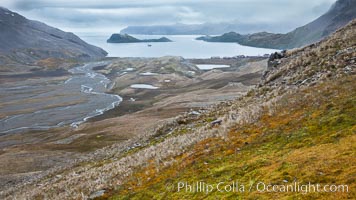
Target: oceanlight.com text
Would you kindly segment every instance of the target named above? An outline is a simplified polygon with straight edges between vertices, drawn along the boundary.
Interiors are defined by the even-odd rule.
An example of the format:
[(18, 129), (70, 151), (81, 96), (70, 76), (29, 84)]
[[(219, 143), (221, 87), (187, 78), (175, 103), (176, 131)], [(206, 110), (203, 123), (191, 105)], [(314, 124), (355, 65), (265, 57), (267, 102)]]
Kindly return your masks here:
[(232, 192), (239, 193), (252, 192), (256, 191), (262, 193), (300, 193), (304, 194), (309, 193), (334, 193), (338, 192), (347, 193), (349, 192), (349, 186), (344, 184), (332, 184), (306, 183), (300, 183), (296, 182), (281, 184), (273, 184), (261, 182), (254, 182), (247, 184), (242, 183), (238, 181), (228, 182), (209, 183), (201, 181), (196, 182), (178, 182), (174, 190), (178, 192), (197, 193), (206, 193), (217, 192), (228, 193)]

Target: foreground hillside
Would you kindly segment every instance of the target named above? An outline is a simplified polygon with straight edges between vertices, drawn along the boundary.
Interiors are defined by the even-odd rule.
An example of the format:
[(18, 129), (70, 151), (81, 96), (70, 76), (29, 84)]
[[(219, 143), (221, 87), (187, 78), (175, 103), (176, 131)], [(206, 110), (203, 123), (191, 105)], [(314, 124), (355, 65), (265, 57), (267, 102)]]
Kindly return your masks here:
[[(354, 21), (322, 42), (271, 57), (270, 66), (264, 75), (260, 85), (241, 98), (220, 104), (207, 110), (181, 116), (147, 134), (148, 139), (143, 141), (128, 141), (126, 146), (114, 146), (98, 151), (88, 159), (71, 168), (55, 173), (21, 188), (14, 188), (1, 194), (10, 199), (77, 199), (81, 198), (124, 199), (209, 199), (232, 198), (269, 199), (273, 198), (322, 199), (336, 198), (341, 199), (352, 199), (356, 197), (355, 190), (355, 160), (356, 96), (355, 70), (356, 44), (356, 21)], [(348, 192), (339, 187), (336, 192), (258, 192), (255, 187), (260, 182), (277, 185), (299, 183), (297, 184), (348, 185)], [(191, 185), (201, 182), (215, 186), (220, 182), (225, 182), (224, 186), (236, 180), (245, 186), (244, 192), (220, 192), (216, 190), (209, 192), (192, 192), (185, 190), (177, 190), (181, 183), (187, 183)]]
[[(150, 159), (144, 168), (137, 170), (125, 183), (108, 194), (112, 199), (210, 199), (222, 198), (275, 199), (287, 198), (310, 199), (351, 199), (356, 197), (355, 185), (356, 111), (356, 84), (355, 80), (356, 30), (356, 20), (353, 23), (321, 43), (297, 50), (287, 52), (284, 58), (277, 61), (278, 65), (269, 69), (266, 73), (260, 87), (253, 90), (246, 96), (228, 105), (222, 105), (214, 112), (215, 116), (223, 120), (221, 126), (208, 128), (205, 132), (192, 132), (190, 136), (195, 137), (213, 132), (221, 137), (212, 137), (199, 141), (183, 153), (171, 156), (163, 160)], [(324, 185), (331, 184), (348, 186), (348, 192), (340, 188), (334, 192), (309, 192), (305, 190), (298, 192), (261, 192), (261, 183), (277, 185), (285, 185), (297, 183), (301, 185), (310, 183)], [(196, 188), (196, 183), (200, 183), (200, 191), (187, 189), (186, 184)], [(226, 191), (234, 181), (238, 191)], [(217, 186), (219, 182), (224, 182), (220, 188), (224, 192), (218, 191)], [(215, 189), (208, 191), (209, 184)]]

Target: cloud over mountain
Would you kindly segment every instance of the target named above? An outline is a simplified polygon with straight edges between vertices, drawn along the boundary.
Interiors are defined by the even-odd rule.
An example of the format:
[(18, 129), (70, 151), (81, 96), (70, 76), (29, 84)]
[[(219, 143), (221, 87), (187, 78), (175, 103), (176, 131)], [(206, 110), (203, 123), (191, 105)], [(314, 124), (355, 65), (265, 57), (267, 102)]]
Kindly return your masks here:
[(21, 13), (30, 18), (42, 21), (69, 31), (84, 31), (90, 28), (95, 27), (103, 31), (117, 30), (129, 25), (152, 25), (165, 24), (184, 23), (191, 24), (195, 23), (237, 21), (254, 24), (263, 24), (267, 23), (282, 27), (274, 30), (265, 30), (275, 32), (281, 31), (285, 32), (303, 24), (316, 18), (327, 10), (335, 0), (316, 0), (310, 1), (304, 0), (296, 1), (274, 0), (223, 0), (219, 1), (215, 0), (155, 0), (142, 2), (137, 0), (130, 1), (116, 0), (94, 1), (96, 0), (79, 0), (75, 1), (67, 0), (54, 0), (50, 1), (42, 0), (2, 0), (1, 5)]

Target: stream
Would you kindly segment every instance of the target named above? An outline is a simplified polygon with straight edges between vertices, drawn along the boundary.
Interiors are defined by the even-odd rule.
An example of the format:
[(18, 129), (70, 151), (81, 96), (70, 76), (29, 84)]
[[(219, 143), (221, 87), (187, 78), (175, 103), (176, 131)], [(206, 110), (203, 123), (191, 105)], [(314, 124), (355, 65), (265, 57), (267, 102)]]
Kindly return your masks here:
[(121, 96), (105, 93), (113, 87), (113, 83), (105, 76), (94, 71), (93, 67), (107, 65), (109, 62), (96, 62), (94, 63), (88, 63), (84, 65), (70, 69), (71, 77), (65, 81), (57, 83), (52, 81), (44, 80), (29, 81), (16, 84), (5, 84), (0, 86), (0, 112), (4, 117), (0, 119), (0, 135), (31, 130), (44, 130), (65, 125), (69, 125), (75, 128), (84, 122), (91, 118), (102, 114), (106, 111), (114, 108), (119, 105), (122, 100)]

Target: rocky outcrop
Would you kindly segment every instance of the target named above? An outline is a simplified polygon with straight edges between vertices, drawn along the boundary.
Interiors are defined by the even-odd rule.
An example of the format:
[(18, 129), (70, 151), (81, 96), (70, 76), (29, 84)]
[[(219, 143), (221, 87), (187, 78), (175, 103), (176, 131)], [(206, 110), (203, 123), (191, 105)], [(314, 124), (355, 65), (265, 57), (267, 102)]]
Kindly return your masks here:
[(333, 34), (322, 41), (302, 48), (284, 51), (280, 53), (275, 53), (270, 56), (268, 63), (268, 68), (263, 77), (261, 84), (270, 87), (275, 87), (279, 85), (283, 85), (289, 87), (302, 86), (315, 84), (320, 80), (332, 76), (340, 76), (340, 74), (354, 74), (356, 67), (356, 42), (356, 19), (355, 19), (342, 29), (338, 30)]
[(279, 63), (280, 65), (280, 63), (279, 59), (283, 58), (284, 56), (285, 58), (286, 50), (282, 50), (284, 51), (272, 53), (269, 58), (268, 61), (268, 65), (267, 69), (270, 69), (277, 66)]

